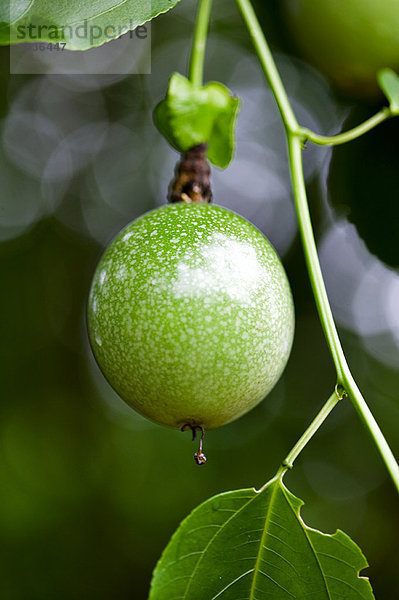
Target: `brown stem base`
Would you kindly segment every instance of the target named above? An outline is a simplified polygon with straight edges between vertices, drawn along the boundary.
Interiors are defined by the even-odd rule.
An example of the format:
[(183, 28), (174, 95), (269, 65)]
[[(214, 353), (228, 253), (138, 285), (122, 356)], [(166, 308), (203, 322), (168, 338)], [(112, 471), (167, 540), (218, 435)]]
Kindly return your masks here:
[(202, 202), (207, 203), (211, 202), (212, 196), (210, 181), (210, 168), (206, 156), (207, 144), (200, 144), (190, 149), (182, 155), (180, 162), (176, 165), (175, 176), (170, 185), (168, 201), (172, 203), (179, 202)]

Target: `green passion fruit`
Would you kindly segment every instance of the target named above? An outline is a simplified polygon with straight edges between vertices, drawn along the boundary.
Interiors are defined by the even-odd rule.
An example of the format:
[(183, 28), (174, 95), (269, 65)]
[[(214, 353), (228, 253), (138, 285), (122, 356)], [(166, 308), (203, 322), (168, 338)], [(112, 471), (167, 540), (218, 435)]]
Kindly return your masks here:
[(278, 380), (286, 364), (292, 344), (294, 328), (294, 311), (290, 287), (283, 267), (274, 249), (262, 233), (242, 217), (222, 207), (201, 203), (177, 203), (163, 206), (143, 215), (123, 229), (106, 250), (95, 272), (88, 304), (88, 329), (93, 352), (103, 373), (116, 392), (135, 410), (152, 420), (171, 427), (214, 428), (230, 422), (253, 408), (268, 394)]
[(389, 67), (395, 70), (399, 70), (399, 0), (284, 0), (282, 4), (285, 20), (294, 40), (302, 54), (328, 77), (337, 88), (347, 95), (356, 98), (373, 98), (381, 93), (378, 87), (376, 76), (379, 69)]

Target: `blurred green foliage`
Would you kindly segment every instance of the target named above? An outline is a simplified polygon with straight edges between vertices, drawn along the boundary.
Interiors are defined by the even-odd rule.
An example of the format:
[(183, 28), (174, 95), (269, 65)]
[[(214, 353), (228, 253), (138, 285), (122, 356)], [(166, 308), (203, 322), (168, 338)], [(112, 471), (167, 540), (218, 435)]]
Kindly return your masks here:
[[(3, 600), (88, 600), (146, 598), (153, 567), (179, 521), (200, 502), (214, 494), (239, 487), (263, 485), (331, 392), (335, 377), (314, 307), (293, 215), (281, 123), (232, 2), (217, 2), (208, 55), (207, 79), (219, 79), (243, 98), (236, 157), (228, 171), (214, 171), (215, 201), (241, 212), (265, 231), (283, 256), (294, 294), (297, 321), (294, 348), (286, 372), (268, 399), (241, 420), (210, 433), (206, 442), (208, 464), (200, 469), (193, 463), (190, 436), (149, 423), (124, 406), (102, 378), (90, 353), (85, 324), (85, 307), (92, 274), (106, 242), (127, 222), (164, 199), (177, 156), (161, 138), (151, 122), (151, 110), (164, 94), (170, 72), (186, 69), (192, 20), (192, 3), (184, 3), (152, 25), (152, 75), (112, 78), (24, 76), (8, 76), (7, 48), (0, 51), (2, 137), (0, 219), (0, 383), (0, 590)], [(381, 462), (351, 406), (341, 404), (301, 456), (286, 485), (305, 500), (304, 519), (310, 525), (332, 533), (339, 526), (359, 543), (371, 565), (368, 571), (377, 599), (395, 597), (398, 518), (396, 495)], [(354, 228), (347, 230), (345, 246), (367, 270), (370, 263), (378, 276), (371, 289), (380, 296), (367, 295), (366, 301), (381, 312), (381, 322), (369, 331), (362, 320), (358, 262), (338, 260), (340, 247), (326, 243), (344, 217), (329, 208), (326, 182), (331, 152), (308, 147), (305, 164), (313, 217), (325, 258), (323, 265), (348, 358), (357, 380), (395, 452), (398, 448), (399, 365), (398, 272), (387, 269), (365, 249)], [(262, 4), (261, 17), (278, 53), (277, 61), (302, 124), (328, 134), (338, 129), (354, 107), (337, 99), (319, 74), (284, 52), (289, 45), (276, 15)], [(338, 195), (360, 208), (365, 188), (379, 190), (375, 201), (381, 215), (398, 194), (396, 161), (369, 160), (363, 171), (355, 166), (334, 183), (334, 203)], [(386, 254), (396, 254), (398, 236), (377, 229)], [(394, 151), (390, 139), (393, 123), (387, 123), (377, 134)], [(358, 210), (368, 230), (377, 223), (374, 212)], [(389, 225), (397, 233), (396, 220)]]

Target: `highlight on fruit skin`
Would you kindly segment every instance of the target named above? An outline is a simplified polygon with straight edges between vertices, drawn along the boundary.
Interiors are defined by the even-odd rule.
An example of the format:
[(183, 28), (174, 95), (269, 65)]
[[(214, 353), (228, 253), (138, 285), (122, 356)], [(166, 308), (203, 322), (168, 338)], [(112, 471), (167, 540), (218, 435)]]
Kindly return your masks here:
[(185, 425), (210, 429), (226, 424), (250, 410), (266, 396), (277, 382), (288, 360), (294, 334), (294, 308), (289, 284), (283, 267), (274, 249), (262, 233), (242, 217), (222, 207), (200, 203), (178, 203), (163, 206), (143, 215), (123, 229), (105, 251), (95, 272), (88, 303), (88, 329), (93, 352), (103, 373), (116, 392), (135, 410), (152, 420), (178, 429)]

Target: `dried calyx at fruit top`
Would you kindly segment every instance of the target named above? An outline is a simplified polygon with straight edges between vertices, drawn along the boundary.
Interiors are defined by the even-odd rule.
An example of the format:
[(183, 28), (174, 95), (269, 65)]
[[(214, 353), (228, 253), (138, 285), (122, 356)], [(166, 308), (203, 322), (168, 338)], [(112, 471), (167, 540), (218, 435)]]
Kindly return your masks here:
[(181, 159), (176, 165), (175, 176), (170, 185), (168, 199), (171, 203), (183, 201), (187, 203), (196, 202), (202, 202), (209, 203), (212, 199), (212, 194), (210, 182), (210, 167), (206, 157), (207, 151), (207, 144), (203, 143), (193, 147), (182, 154)]
[(154, 122), (159, 130), (174, 149), (181, 153), (181, 161), (176, 165), (175, 176), (170, 185), (168, 199), (172, 203), (182, 202), (189, 203), (210, 203), (212, 196), (210, 185), (210, 168), (208, 162), (222, 169), (227, 167), (232, 159), (235, 142), (235, 123), (241, 101), (219, 82), (210, 82), (203, 86), (195, 83), (178, 73), (173, 73), (170, 78), (167, 93), (154, 110)]

